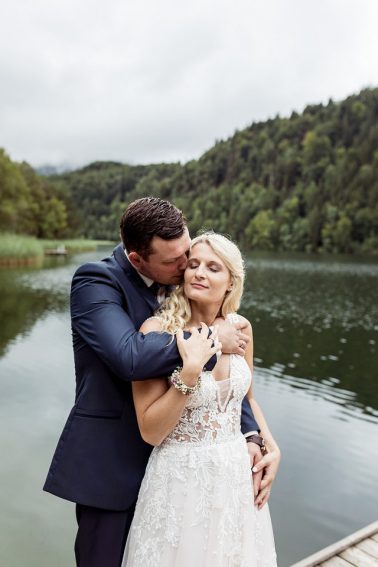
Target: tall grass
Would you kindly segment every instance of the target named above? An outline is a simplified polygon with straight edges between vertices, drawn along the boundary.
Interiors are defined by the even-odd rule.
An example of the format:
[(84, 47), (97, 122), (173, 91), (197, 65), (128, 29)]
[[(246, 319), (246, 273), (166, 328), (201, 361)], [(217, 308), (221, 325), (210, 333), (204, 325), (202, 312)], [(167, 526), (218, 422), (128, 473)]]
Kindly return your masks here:
[(34, 264), (38, 261), (42, 261), (44, 255), (44, 251), (48, 249), (55, 249), (65, 247), (68, 253), (74, 254), (75, 253), (96, 250), (98, 246), (103, 246), (110, 247), (114, 246), (114, 242), (99, 240), (73, 239), (52, 240), (42, 239), (39, 240), (34, 237), (25, 235), (17, 235), (5, 233), (0, 233), (0, 265)]
[(115, 243), (110, 241), (95, 240), (77, 239), (69, 239), (53, 240), (41, 239), (39, 241), (43, 247), (44, 250), (49, 249), (55, 249), (64, 246), (68, 253), (84, 252), (89, 251), (96, 250), (98, 246), (107, 246), (111, 247)]
[(18, 262), (23, 263), (41, 258), (43, 255), (43, 248), (40, 242), (35, 237), (2, 233), (0, 236), (0, 263), (16, 263)]

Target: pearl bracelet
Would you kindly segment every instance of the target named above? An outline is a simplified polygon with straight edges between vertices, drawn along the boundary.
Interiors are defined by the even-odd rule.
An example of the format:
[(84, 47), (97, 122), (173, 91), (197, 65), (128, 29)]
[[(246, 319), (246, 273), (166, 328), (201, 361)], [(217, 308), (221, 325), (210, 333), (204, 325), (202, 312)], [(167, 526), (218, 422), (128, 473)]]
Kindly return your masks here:
[(196, 392), (200, 389), (201, 383), (201, 376), (199, 376), (195, 385), (191, 387), (186, 385), (182, 380), (180, 374), (182, 370), (182, 367), (177, 367), (172, 373), (169, 377), (169, 382), (178, 390), (184, 395), (188, 395), (192, 394)]

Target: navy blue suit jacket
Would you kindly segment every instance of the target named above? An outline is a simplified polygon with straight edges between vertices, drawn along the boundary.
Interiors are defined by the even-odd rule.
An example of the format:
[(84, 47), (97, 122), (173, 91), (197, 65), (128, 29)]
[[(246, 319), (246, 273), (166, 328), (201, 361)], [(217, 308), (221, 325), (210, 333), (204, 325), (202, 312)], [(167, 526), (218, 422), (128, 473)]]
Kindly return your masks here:
[[(170, 343), (171, 335), (158, 333), (142, 334), (136, 331), (146, 319), (151, 316), (158, 306), (155, 296), (129, 262), (120, 244), (111, 256), (99, 262), (86, 264), (80, 267), (73, 277), (71, 293), (71, 308), (73, 343), (76, 378), (76, 391), (75, 404), (71, 411), (57, 446), (44, 487), (45, 490), (65, 499), (82, 504), (112, 510), (125, 510), (136, 500), (139, 488), (152, 447), (142, 440), (138, 427), (132, 396), (131, 381), (147, 379), (169, 375), (181, 362), (175, 341)], [(247, 432), (258, 428), (246, 399), (243, 404), (242, 421), (242, 431)]]

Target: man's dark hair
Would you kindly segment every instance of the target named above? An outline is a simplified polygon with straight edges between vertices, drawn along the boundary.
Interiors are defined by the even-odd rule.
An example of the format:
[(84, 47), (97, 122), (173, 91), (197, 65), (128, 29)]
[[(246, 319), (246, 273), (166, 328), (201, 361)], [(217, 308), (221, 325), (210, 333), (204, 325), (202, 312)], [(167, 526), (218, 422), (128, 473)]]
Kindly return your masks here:
[(178, 238), (183, 235), (186, 225), (186, 220), (182, 212), (170, 202), (153, 197), (145, 197), (136, 200), (129, 204), (123, 214), (120, 224), (120, 230), (121, 236), (124, 246), (128, 252), (134, 251), (140, 254), (146, 261), (152, 252), (151, 242), (154, 236), (167, 240)]

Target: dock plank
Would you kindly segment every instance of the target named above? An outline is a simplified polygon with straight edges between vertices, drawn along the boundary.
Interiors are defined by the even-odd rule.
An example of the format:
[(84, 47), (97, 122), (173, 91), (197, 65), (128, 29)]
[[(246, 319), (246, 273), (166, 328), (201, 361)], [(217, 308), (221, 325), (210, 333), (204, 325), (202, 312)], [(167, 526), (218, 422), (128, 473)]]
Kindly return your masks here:
[[(368, 547), (362, 548), (355, 547), (363, 541), (369, 540), (369, 550), (375, 549), (375, 543), (378, 543), (378, 520), (331, 545), (298, 562), (290, 567), (318, 567), (326, 565), (329, 567), (346, 567), (345, 562), (350, 567), (378, 567), (378, 560), (372, 554), (366, 553)], [(354, 550), (349, 553), (346, 553), (352, 549)], [(334, 559), (334, 563), (330, 562)]]
[(324, 562), (319, 564), (319, 567), (352, 567), (352, 564), (339, 556), (335, 556), (331, 558)]
[(357, 567), (377, 567), (377, 561), (371, 556), (356, 547), (351, 547), (341, 552), (340, 555), (342, 558), (348, 561)]
[(375, 558), (377, 561), (378, 559), (378, 541), (374, 541), (374, 539), (370, 538), (366, 538), (368, 539), (363, 540), (355, 546), (364, 551)]

